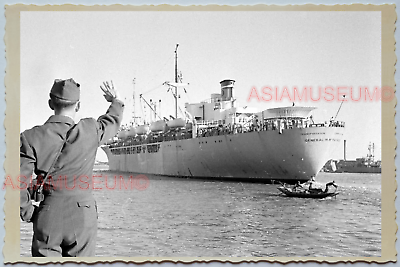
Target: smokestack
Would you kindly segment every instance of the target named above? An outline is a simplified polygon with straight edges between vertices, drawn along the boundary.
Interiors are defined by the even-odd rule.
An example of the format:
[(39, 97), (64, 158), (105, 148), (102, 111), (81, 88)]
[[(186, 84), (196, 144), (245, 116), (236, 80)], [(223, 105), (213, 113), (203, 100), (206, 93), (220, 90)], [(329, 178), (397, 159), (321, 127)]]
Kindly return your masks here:
[(231, 100), (231, 99), (233, 96), (233, 89), (235, 81), (230, 79), (228, 80), (224, 80), (220, 82), (221, 86), (221, 93), (222, 101), (226, 101)]
[(344, 161), (346, 161), (346, 140), (344, 140)]

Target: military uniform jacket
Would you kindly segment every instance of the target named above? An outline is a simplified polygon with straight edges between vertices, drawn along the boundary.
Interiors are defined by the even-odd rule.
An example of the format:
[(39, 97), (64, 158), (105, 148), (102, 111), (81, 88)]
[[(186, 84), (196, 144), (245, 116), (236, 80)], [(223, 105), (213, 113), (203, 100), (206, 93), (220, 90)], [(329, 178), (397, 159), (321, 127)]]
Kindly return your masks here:
[[(44, 177), (47, 172), (49, 171), (49, 176), (44, 187), (45, 193), (55, 196), (60, 195), (67, 195), (76, 196), (77, 200), (92, 197), (91, 187), (92, 175), (96, 152), (98, 147), (116, 134), (120, 126), (123, 110), (123, 103), (118, 100), (114, 100), (107, 111), (105, 115), (100, 116), (97, 120), (90, 118), (80, 120), (76, 125), (71, 118), (66, 116), (54, 115), (49, 118), (44, 125), (34, 127), (21, 133), (20, 138), (20, 185), (21, 189), (20, 196), (20, 214), (23, 221), (30, 221), (34, 211), (29, 190), (29, 182), (33, 174)], [(49, 170), (58, 153), (58, 158), (53, 167)], [(70, 130), (67, 140), (66, 136), (69, 129)]]

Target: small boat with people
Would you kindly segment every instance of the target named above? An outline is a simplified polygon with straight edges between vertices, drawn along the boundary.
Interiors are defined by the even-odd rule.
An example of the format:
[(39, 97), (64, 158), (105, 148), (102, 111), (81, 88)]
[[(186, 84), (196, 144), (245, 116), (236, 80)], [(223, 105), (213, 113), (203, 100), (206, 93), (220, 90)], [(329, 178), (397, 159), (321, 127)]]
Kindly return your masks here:
[[(332, 197), (338, 195), (337, 186), (334, 181), (325, 184), (325, 189), (319, 188), (314, 188), (314, 178), (302, 184), (299, 182), (294, 185), (288, 185), (284, 183), (281, 183), (281, 186), (278, 187), (278, 190), (282, 192), (285, 195), (289, 197), (308, 198), (316, 198), (320, 199), (328, 197)], [(334, 186), (334, 190), (329, 189)]]

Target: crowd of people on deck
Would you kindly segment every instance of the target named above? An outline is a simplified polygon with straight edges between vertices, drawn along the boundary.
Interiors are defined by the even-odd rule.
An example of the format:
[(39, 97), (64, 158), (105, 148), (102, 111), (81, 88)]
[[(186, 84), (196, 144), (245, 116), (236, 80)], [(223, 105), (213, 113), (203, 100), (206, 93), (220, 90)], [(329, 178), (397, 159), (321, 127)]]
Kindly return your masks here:
[(245, 123), (223, 124), (207, 124), (205, 123), (196, 125), (197, 133), (193, 137), (193, 128), (171, 128), (164, 132), (152, 132), (142, 135), (130, 136), (124, 139), (120, 139), (116, 142), (112, 143), (110, 147), (136, 145), (168, 141), (203, 137), (235, 134), (258, 131), (272, 131), (277, 130), (281, 133), (286, 129), (316, 127), (344, 127), (344, 122), (336, 121), (332, 118), (328, 125), (328, 122), (316, 124), (312, 122), (312, 117), (304, 119), (295, 118), (291, 119), (267, 119), (261, 122), (257, 117)]

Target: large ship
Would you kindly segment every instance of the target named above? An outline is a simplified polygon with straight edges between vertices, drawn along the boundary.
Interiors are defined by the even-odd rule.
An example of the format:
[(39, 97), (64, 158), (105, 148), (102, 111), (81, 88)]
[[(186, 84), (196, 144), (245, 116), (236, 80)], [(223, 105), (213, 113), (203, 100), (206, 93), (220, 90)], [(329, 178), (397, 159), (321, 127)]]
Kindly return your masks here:
[(375, 160), (374, 149), (374, 143), (370, 143), (368, 147), (368, 152), (365, 157), (357, 158), (354, 160), (346, 160), (346, 140), (344, 140), (344, 160), (330, 160), (326, 163), (324, 167), (324, 171), (328, 172), (345, 173), (381, 173), (382, 169), (380, 160)]
[[(236, 107), (234, 95), (234, 80), (227, 79), (220, 82), (221, 88), (220, 93), (212, 94), (210, 100), (197, 103), (185, 103), (184, 118), (178, 118), (177, 105), (175, 115), (146, 124), (134, 126), (128, 129), (122, 129), (114, 139), (102, 147), (108, 157), (110, 170), (117, 171), (167, 176), (254, 181), (282, 181), (289, 183), (308, 180), (316, 176), (323, 166), (332, 155), (332, 151), (340, 144), (343, 136), (344, 122), (332, 120), (328, 123), (314, 123), (311, 113), (316, 108), (295, 106), (273, 108), (258, 112), (248, 107)], [(175, 83), (167, 83), (175, 92), (174, 97), (177, 102), (177, 93), (180, 83), (177, 73), (177, 50), (175, 50)]]

